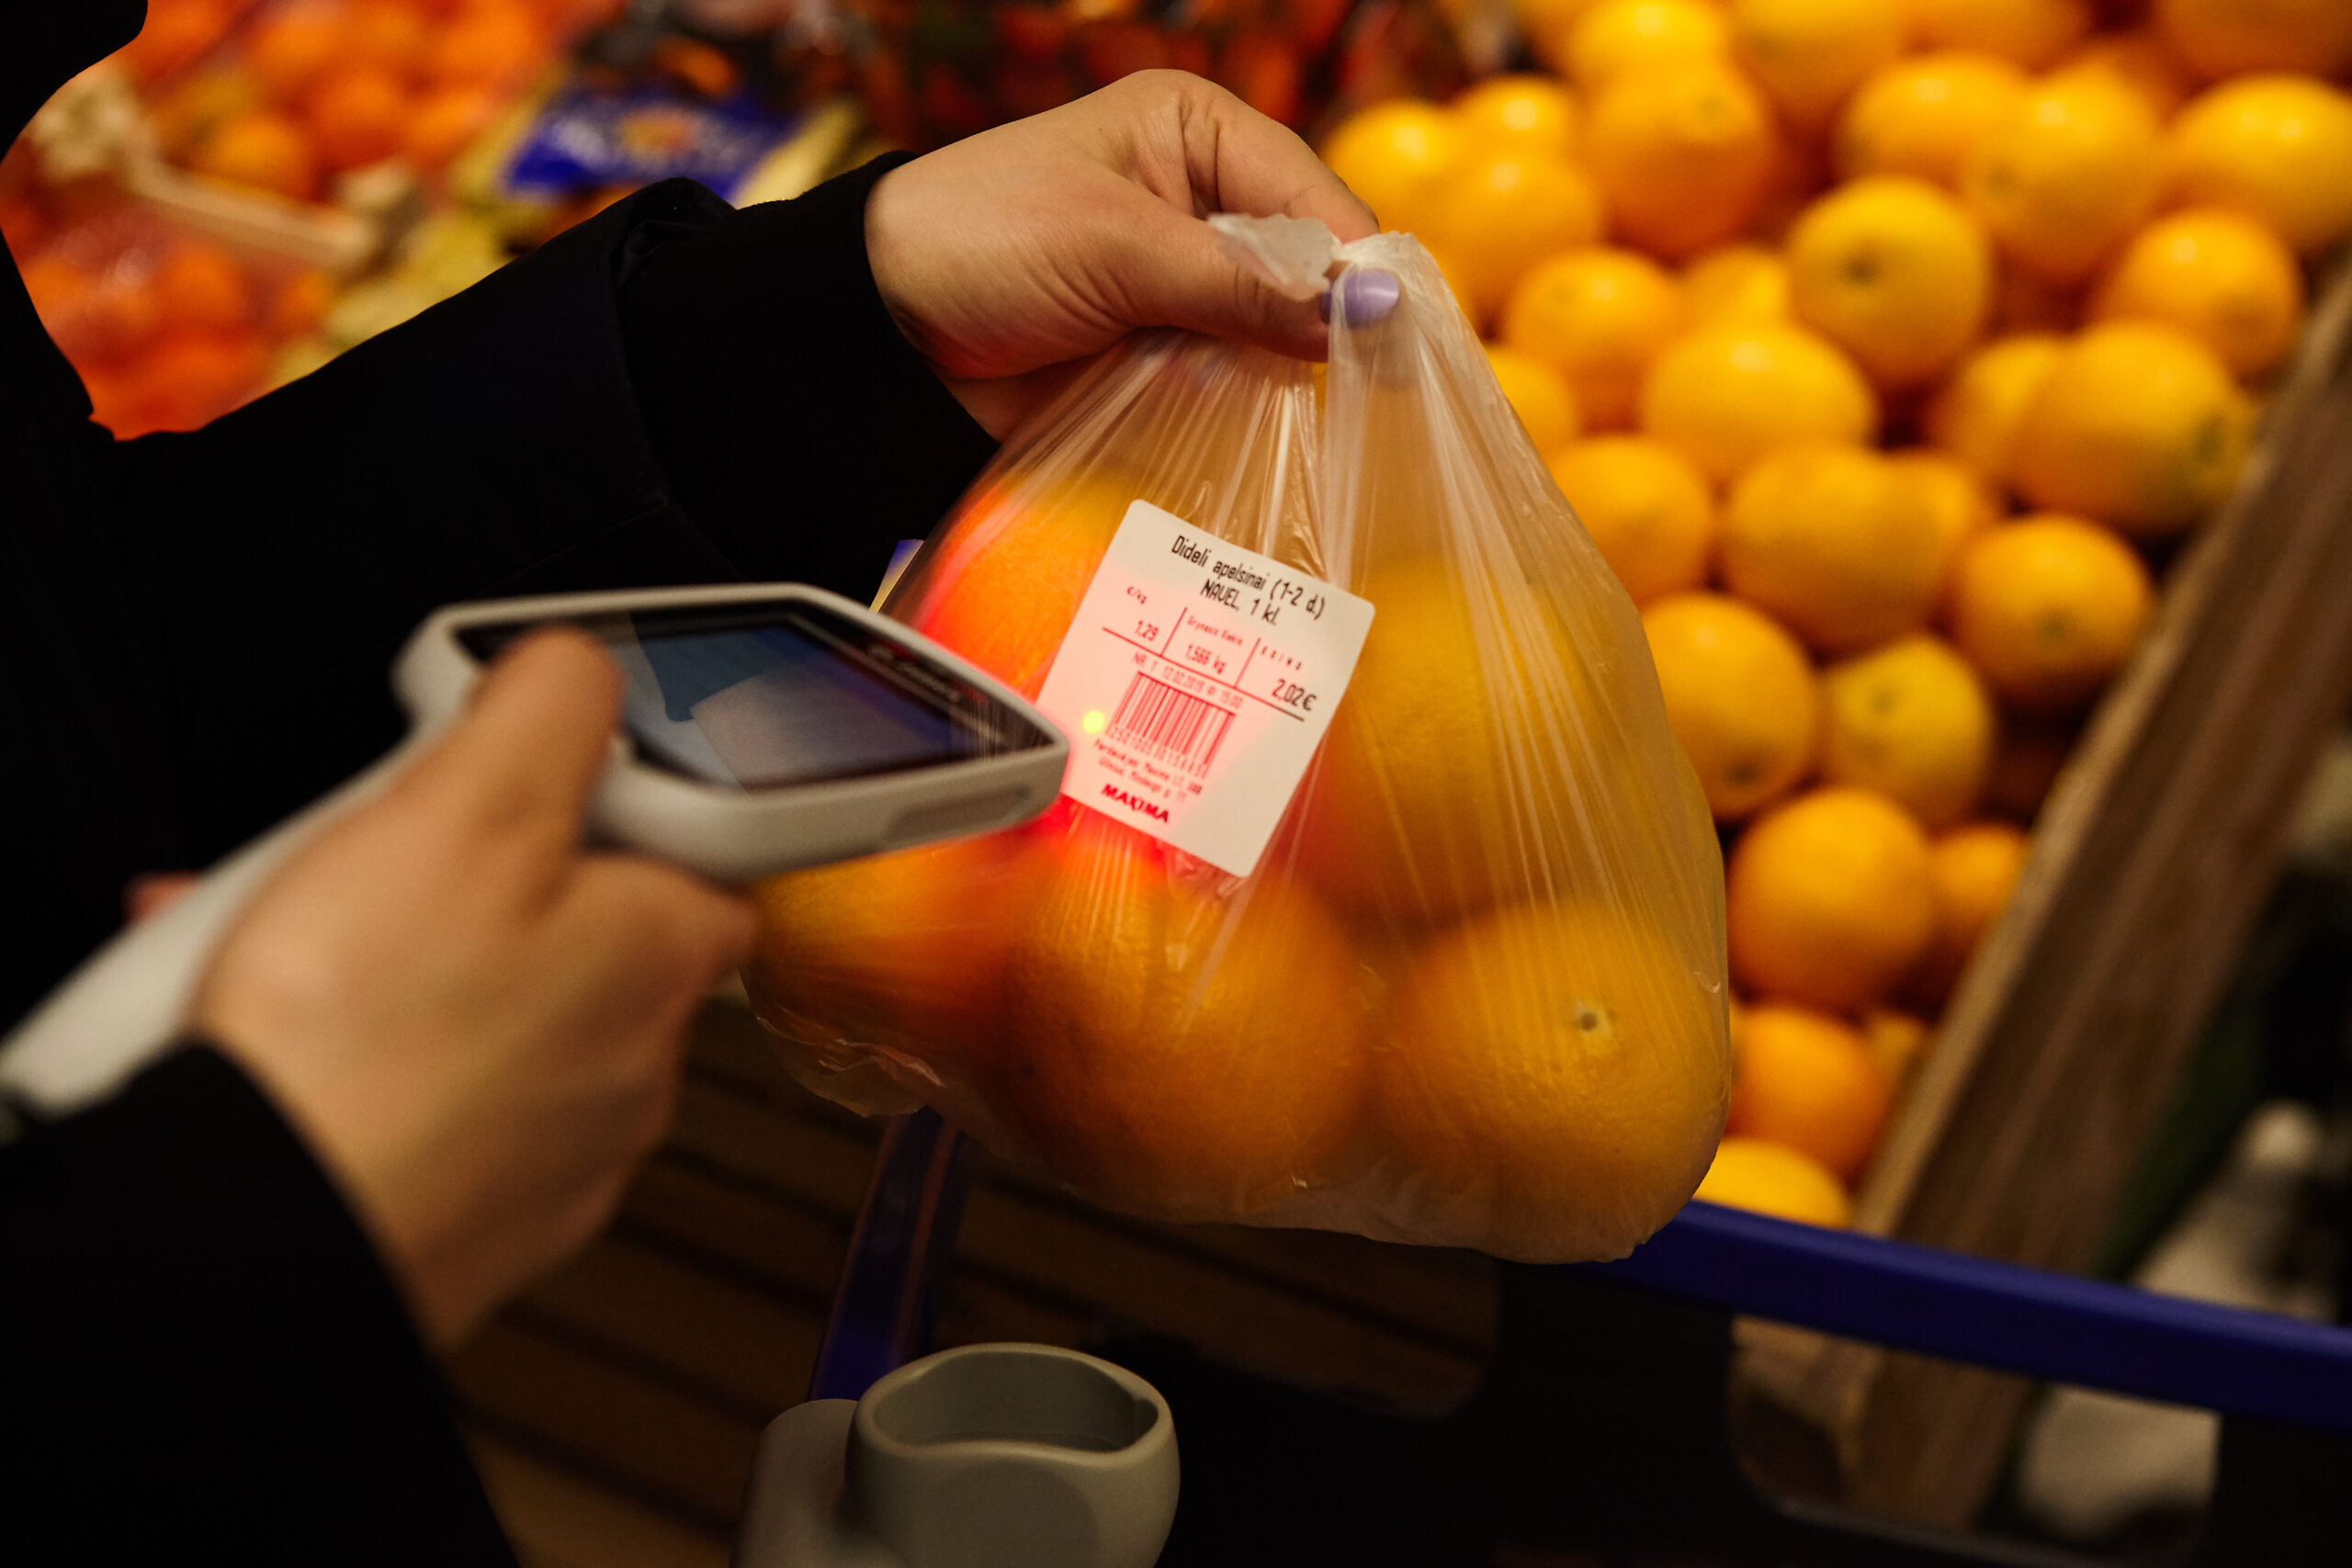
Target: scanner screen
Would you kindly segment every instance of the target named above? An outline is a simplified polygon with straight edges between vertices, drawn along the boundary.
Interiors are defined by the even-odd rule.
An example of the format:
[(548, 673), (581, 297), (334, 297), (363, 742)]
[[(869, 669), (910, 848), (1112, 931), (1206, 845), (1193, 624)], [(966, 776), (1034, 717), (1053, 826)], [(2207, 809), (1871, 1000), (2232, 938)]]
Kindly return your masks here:
[[(594, 617), (578, 624), (605, 643), (626, 675), (625, 726), (642, 760), (698, 781), (749, 791), (900, 772), (1046, 744), (1047, 737), (989, 695), (916, 650), (817, 605), (797, 603), (658, 609)], [(528, 626), (469, 627), (458, 634), (475, 658), (487, 660)]]

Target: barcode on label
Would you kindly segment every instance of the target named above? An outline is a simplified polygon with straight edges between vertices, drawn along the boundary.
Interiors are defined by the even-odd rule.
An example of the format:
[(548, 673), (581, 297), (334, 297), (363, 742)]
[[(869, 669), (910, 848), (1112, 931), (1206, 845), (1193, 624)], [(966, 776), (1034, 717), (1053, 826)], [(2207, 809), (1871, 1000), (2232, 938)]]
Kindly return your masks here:
[(1197, 774), (1205, 773), (1231, 723), (1231, 712), (1137, 671), (1107, 728), (1109, 739), (1153, 749), (1158, 759)]

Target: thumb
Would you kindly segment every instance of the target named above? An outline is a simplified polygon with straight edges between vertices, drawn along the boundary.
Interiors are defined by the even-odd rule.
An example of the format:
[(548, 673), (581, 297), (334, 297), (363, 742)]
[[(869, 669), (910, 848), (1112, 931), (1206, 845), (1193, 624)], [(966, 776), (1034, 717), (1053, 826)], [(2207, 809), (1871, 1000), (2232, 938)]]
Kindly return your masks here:
[(522, 829), (545, 837), (550, 849), (567, 850), (577, 841), (590, 798), (605, 772), (620, 702), (621, 673), (596, 640), (571, 627), (552, 627), (533, 633), (503, 654), (484, 675), (464, 716), (418, 763), (403, 784), (411, 795), (451, 815), (458, 832), (479, 838), (501, 836)]
[(1314, 300), (1291, 299), (1230, 255), (1206, 221), (1154, 201), (1125, 231), (1131, 237), (1118, 271), (1128, 288), (1127, 314), (1134, 324), (1165, 324), (1216, 335), (1306, 359), (1324, 359), (1328, 349), (1328, 329)]

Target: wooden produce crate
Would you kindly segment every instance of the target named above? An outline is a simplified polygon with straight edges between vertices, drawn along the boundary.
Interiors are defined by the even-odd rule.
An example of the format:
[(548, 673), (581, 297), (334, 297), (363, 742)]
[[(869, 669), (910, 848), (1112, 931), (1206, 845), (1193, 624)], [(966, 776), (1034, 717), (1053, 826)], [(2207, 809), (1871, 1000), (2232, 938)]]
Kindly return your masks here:
[[(2097, 710), (2041, 812), (2017, 890), (1956, 992), (1858, 1196), (1856, 1228), (1981, 1257), (2074, 1272), (2090, 1266), (2129, 1176), (2276, 877), (2295, 805), (2323, 746), (2352, 705), (2352, 266), (2338, 265), (2324, 288), (2235, 494), (2171, 566), (2146, 641)], [(1829, 1437), (1849, 1500), (1863, 1507), (1952, 1526), (1969, 1522), (1995, 1485), (2030, 1385), (2018, 1380), (1759, 1325), (1747, 1338), (1748, 1369), (1766, 1394)]]

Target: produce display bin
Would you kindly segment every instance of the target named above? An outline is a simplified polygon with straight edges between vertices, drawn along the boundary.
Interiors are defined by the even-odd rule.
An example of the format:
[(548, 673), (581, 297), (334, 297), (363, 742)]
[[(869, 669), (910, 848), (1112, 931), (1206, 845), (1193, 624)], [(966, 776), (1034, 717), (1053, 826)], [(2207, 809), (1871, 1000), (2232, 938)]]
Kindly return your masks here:
[[(1744, 1314), (1850, 1337), (1882, 1347), (2219, 1411), (2223, 1418), (2215, 1494), (2195, 1564), (2339, 1564), (2352, 1525), (2352, 1332), (1696, 1203), (1622, 1263), (1556, 1268), (1503, 1267), (1498, 1348), (1477, 1390), (1454, 1410), (1424, 1417), (1379, 1411), (1216, 1366), (1159, 1342), (1108, 1343), (1102, 1352), (1154, 1381), (1171, 1404), (1185, 1464), (1185, 1491), (1164, 1563), (1526, 1563), (1671, 1560), (1741, 1563), (2082, 1566), (2092, 1559), (1777, 1498), (1743, 1472), (1727, 1427), (1735, 1317)], [(854, 1398), (885, 1371), (927, 1350), (930, 1303), (952, 1252), (967, 1151), (961, 1136), (927, 1111), (890, 1124), (841, 1280), (810, 1397)]]
[[(2260, 439), (2233, 496), (2172, 564), (2143, 648), (2103, 700), (2038, 819), (2029, 862), (2007, 908), (1978, 952), (1857, 1196), (1856, 1229), (1991, 1260), (2073, 1272), (2091, 1267), (2134, 1164), (2230, 978), (2236, 955), (2276, 879), (2299, 795), (2352, 698), (2352, 268), (2338, 265), (2322, 288), (2297, 361), (2272, 400)], [(1770, 1382), (1772, 1395), (1823, 1428), (1844, 1461), (1846, 1495), (1860, 1505), (1953, 1526), (1973, 1517), (1995, 1485), (2029, 1382), (1863, 1346), (1779, 1339)]]

